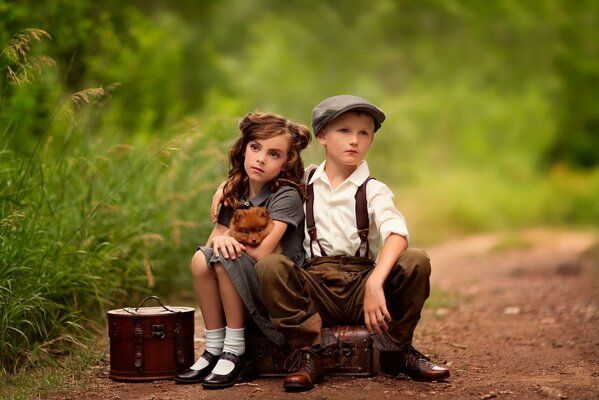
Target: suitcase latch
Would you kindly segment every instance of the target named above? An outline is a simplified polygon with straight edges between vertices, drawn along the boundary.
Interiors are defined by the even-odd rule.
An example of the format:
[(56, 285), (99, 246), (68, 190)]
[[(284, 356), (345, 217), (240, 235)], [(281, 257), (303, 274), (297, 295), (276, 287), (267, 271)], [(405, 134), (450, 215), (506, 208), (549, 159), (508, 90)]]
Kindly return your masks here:
[(141, 344), (143, 341), (143, 331), (139, 325), (137, 325), (134, 331), (135, 341), (136, 344)]
[(351, 343), (342, 343), (342, 347), (341, 350), (342, 354), (346, 357), (350, 357), (355, 350), (355, 344)]
[(152, 325), (152, 337), (155, 338), (164, 339), (166, 335), (164, 324), (155, 324), (157, 325)]
[(139, 323), (135, 328), (134, 332), (135, 340), (135, 351), (134, 364), (136, 368), (142, 369), (143, 359), (143, 352), (142, 348), (143, 336), (143, 331)]

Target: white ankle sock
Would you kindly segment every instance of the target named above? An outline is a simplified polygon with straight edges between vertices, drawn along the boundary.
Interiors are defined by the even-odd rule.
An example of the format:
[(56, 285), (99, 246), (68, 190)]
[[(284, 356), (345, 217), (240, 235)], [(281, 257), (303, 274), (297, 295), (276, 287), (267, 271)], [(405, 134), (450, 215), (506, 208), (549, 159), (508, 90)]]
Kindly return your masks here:
[[(205, 329), (206, 342), (206, 346), (205, 350), (216, 356), (218, 356), (222, 353), (224, 344), (225, 336), (225, 328), (220, 328), (212, 330)], [(190, 369), (195, 370), (200, 370), (205, 368), (208, 366), (208, 362), (204, 357), (200, 357), (195, 364), (190, 367)]]
[[(226, 334), (224, 340), (224, 346), (222, 351), (232, 353), (240, 356), (245, 353), (245, 345), (244, 328), (237, 329), (233, 329), (226, 327)], [(235, 366), (231, 361), (219, 359), (212, 372), (219, 375), (225, 375), (231, 372)]]

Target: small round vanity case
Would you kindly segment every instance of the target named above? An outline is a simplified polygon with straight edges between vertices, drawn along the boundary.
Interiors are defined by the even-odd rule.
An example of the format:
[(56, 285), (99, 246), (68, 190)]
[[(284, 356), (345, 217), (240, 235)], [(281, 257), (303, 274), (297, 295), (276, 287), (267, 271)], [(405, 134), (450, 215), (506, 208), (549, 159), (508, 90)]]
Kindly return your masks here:
[[(189, 307), (182, 307), (164, 306), (156, 296), (148, 296), (135, 308), (125, 308), (108, 311), (108, 330), (110, 342), (110, 378), (121, 381), (144, 381), (174, 378), (176, 373), (191, 366), (194, 361), (194, 309)], [(148, 299), (153, 299), (160, 303), (160, 307), (142, 307)]]

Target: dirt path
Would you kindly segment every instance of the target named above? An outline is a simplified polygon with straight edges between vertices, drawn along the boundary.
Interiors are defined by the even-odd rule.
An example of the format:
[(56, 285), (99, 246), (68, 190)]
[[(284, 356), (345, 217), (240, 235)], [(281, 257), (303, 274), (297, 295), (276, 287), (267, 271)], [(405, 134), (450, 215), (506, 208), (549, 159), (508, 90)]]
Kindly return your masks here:
[[(431, 301), (446, 303), (426, 310), (416, 332), (415, 347), (438, 361), (448, 363), (453, 376), (443, 383), (418, 383), (402, 377), (393, 378), (381, 375), (371, 378), (328, 378), (310, 392), (301, 395), (304, 399), (387, 399), (410, 398), (453, 399), (499, 399), (546, 398), (590, 399), (599, 397), (599, 251), (596, 247), (594, 257), (580, 257), (597, 240), (598, 236), (587, 233), (574, 233), (537, 230), (520, 233), (517, 237), (501, 235), (481, 236), (446, 244), (429, 250), (433, 265), (432, 285), (442, 290), (446, 298), (435, 296)], [(198, 385), (177, 385), (171, 381), (132, 384), (112, 382), (108, 377), (108, 366), (103, 366), (91, 379), (85, 393), (62, 392), (52, 398), (79, 399), (121, 399), (168, 400), (236, 398), (243, 399), (282, 399), (295, 398), (299, 395), (284, 393), (280, 379), (261, 379), (241, 384), (223, 391), (205, 391)]]

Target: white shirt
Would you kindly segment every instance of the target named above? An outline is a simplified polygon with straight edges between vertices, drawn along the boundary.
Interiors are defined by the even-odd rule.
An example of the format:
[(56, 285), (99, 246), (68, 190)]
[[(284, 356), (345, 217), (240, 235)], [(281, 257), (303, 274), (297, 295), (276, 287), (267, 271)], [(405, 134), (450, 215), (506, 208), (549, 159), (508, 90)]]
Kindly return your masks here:
[[(333, 190), (324, 169), (326, 161), (317, 167), (309, 183), (313, 183), (314, 195), (314, 215), (317, 237), (327, 256), (354, 256), (361, 243), (357, 230), (355, 210), (355, 195), (358, 188), (370, 174), (366, 161), (362, 162), (356, 170), (343, 182)], [(396, 208), (393, 201), (394, 196), (391, 190), (384, 184), (376, 180), (370, 180), (367, 185), (366, 192), (369, 221), (369, 232), (368, 239), (370, 251), (368, 255), (369, 259), (376, 260), (381, 241), (383, 243), (391, 233), (397, 233), (409, 240), (409, 235), (404, 217)], [(312, 253), (310, 247), (310, 238), (305, 225), (305, 235), (303, 246), (308, 258), (315, 256), (322, 256), (320, 249), (315, 240), (312, 244)], [(306, 167), (304, 179), (308, 179), (308, 174), (316, 165)], [(365, 249), (362, 247), (360, 255), (364, 256)]]

